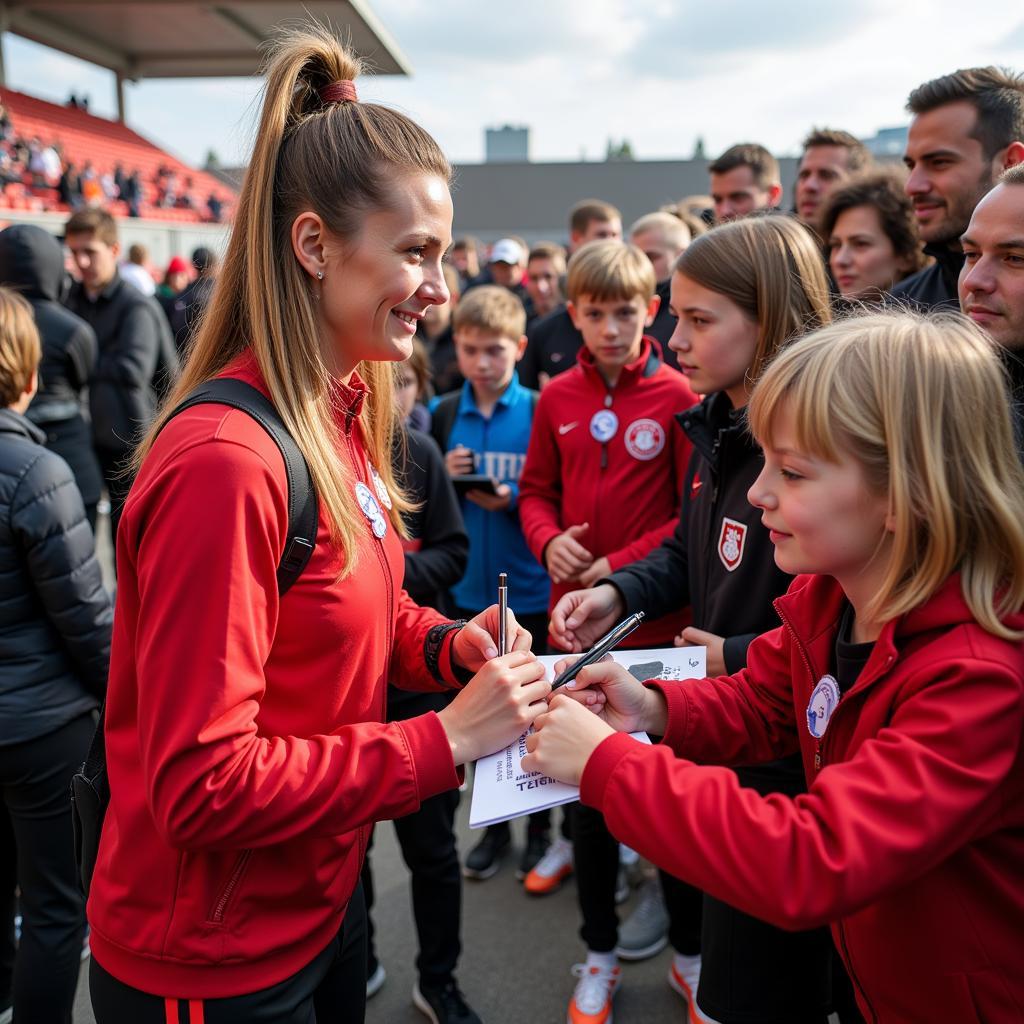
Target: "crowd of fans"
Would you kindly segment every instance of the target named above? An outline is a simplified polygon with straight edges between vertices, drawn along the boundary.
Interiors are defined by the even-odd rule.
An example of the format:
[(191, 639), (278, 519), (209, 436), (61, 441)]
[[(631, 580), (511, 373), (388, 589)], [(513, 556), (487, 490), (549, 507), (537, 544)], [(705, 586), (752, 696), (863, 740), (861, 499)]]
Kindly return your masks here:
[[(847, 131), (814, 128), (804, 141), (790, 210), (783, 210), (779, 163), (764, 146), (734, 144), (709, 164), (708, 192), (649, 212), (625, 227), (618, 210), (600, 199), (581, 199), (567, 214), (567, 245), (505, 237), (486, 247), (468, 236), (454, 241), (443, 273), (451, 297), (417, 320), (417, 352), (399, 371), (401, 411), (434, 474), (417, 485), (426, 501), (421, 551), (448, 546), (447, 570), (427, 573), (410, 553), (422, 598), (468, 619), (489, 604), (497, 567), (510, 565), (511, 603), (539, 643), (549, 631), (553, 650), (566, 647), (566, 617), (584, 588), (646, 595), (642, 606), (663, 608), (641, 647), (695, 642), (708, 647), (709, 675), (738, 672), (790, 579), (774, 567), (765, 530), (745, 499), (764, 462), (745, 428), (746, 386), (797, 333), (847, 315), (896, 305), (922, 311), (960, 310), (997, 343), (1012, 387), (1024, 386), (1024, 77), (979, 67), (923, 84), (908, 99), (912, 122), (902, 168), (875, 164), (865, 146)], [(112, 614), (99, 586), (90, 539), (105, 488), (115, 533), (130, 483), (124, 471), (141, 428), (151, 422), (216, 284), (217, 257), (206, 249), (171, 260), (157, 285), (139, 245), (122, 256), (114, 220), (100, 208), (118, 198), (139, 212), (139, 171), (74, 166), (55, 144), (17, 138), (0, 112), (0, 177), (56, 189), (72, 211), (64, 236), (77, 279), (66, 288), (61, 244), (40, 229), (16, 226), (0, 232), (0, 282), (31, 302), (42, 343), (39, 383), (10, 388), (0, 359), (4, 403), (32, 426), (21, 431), (64, 459), (38, 487), (77, 484), (78, 496), (54, 528), (68, 540), (20, 567), (19, 586), (32, 587), (34, 573), (61, 574), (71, 560), (84, 571), (63, 573), (61, 599), (18, 612), (52, 621), (3, 654), (9, 661), (44, 656), (31, 643), (63, 651), (52, 674), (68, 695), (34, 733), (4, 732), (20, 741), (47, 739), (46, 755), (67, 769), (54, 786), (64, 790), (90, 730), (65, 728), (101, 701)], [(577, 874), (586, 957), (567, 997), (571, 1024), (610, 1022), (622, 960), (644, 959), (673, 944), (669, 983), (686, 999), (690, 1021), (823, 1022), (832, 1011), (846, 1024), (864, 1019), (827, 929), (778, 929), (666, 876), (647, 873), (635, 912), (620, 926), (614, 909), (632, 853), (619, 847), (599, 813), (579, 805), (565, 814), (557, 835), (548, 813), (531, 817), (516, 866), (527, 893), (541, 898)], [(13, 821), (17, 845), (30, 844), (47, 871), (8, 870), (0, 885), (7, 895), (21, 884), (22, 940), (13, 975), (15, 1007), (50, 1007), (51, 1020), (68, 1020), (84, 923), (70, 850), (58, 851), (28, 815)], [(421, 941), (419, 1006), (436, 1023), (480, 1024), (454, 982), (459, 936), (458, 877), (451, 797), (399, 831), (413, 876)], [(508, 824), (489, 828), (461, 861), (465, 878), (489, 879), (512, 853)], [(740, 779), (761, 793), (805, 793), (808, 783), (798, 756)], [(154, 180), (163, 207), (196, 208), (192, 181), (163, 166)], [(728, 326), (730, 344), (747, 345), (730, 385), (707, 383)], [(700, 527), (702, 485), (729, 501), (734, 534), (718, 536), (718, 518)], [(595, 522), (596, 487), (611, 478), (624, 511), (615, 521)], [(4, 682), (0, 718), (5, 731), (24, 709)], [(11, 999), (12, 949), (0, 960), (0, 1008)], [(696, 568), (680, 553), (696, 543), (711, 552), (711, 568)], [(385, 983), (385, 970), (370, 948), (368, 995)], [(8, 531), (0, 557), (13, 565), (22, 539)], [(59, 919), (39, 916), (40, 893), (63, 906)], [(657, 597), (670, 585), (683, 593), (692, 582), (689, 603)], [(601, 440), (592, 464), (573, 443)], [(641, 423), (620, 452), (607, 442)], [(490, 479), (490, 487), (450, 486), (464, 477)], [(397, 718), (412, 713), (392, 694), (388, 713)], [(750, 614), (726, 616), (728, 602), (748, 604)], [(56, 606), (77, 608), (74, 622), (62, 620)], [(734, 565), (728, 555), (725, 540), (741, 545)], [(743, 556), (757, 573), (736, 572)], [(369, 860), (363, 885), (373, 894)]]

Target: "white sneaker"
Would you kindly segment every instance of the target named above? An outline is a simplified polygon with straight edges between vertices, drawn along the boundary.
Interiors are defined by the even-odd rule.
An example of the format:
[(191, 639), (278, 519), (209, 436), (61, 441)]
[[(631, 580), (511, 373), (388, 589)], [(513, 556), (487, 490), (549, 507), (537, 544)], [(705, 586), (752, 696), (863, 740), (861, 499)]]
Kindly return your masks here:
[(567, 1024), (612, 1024), (612, 1002), (620, 981), (621, 971), (619, 966), (610, 968), (584, 964), (577, 964), (572, 967), (572, 973), (579, 978), (569, 1005), (566, 1018)]
[(667, 980), (670, 986), (687, 1001), (687, 1024), (718, 1024), (714, 1019), (706, 1015), (698, 1006), (696, 996), (698, 990), (701, 967), (701, 956), (685, 956), (678, 953), (674, 955)]
[(573, 844), (560, 836), (554, 840), (540, 860), (524, 879), (525, 890), (534, 895), (545, 895), (555, 891), (573, 871)]
[(368, 1000), (377, 994), (383, 986), (386, 979), (386, 972), (382, 963), (378, 962), (374, 972), (367, 980), (366, 987), (366, 999)]

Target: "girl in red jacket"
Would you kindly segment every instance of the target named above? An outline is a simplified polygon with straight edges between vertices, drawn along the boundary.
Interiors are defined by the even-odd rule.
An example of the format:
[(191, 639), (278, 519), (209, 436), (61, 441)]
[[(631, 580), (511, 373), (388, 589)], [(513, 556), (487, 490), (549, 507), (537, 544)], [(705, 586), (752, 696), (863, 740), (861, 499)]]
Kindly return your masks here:
[[(111, 794), (88, 905), (92, 934), (91, 996), (98, 1023), (359, 1021), (365, 1000), (365, 916), (358, 875), (373, 822), (410, 814), (427, 798), (459, 785), (458, 765), (510, 742), (530, 721), (547, 688), (526, 632), (510, 627), (512, 652), (497, 658), (495, 608), (463, 627), (414, 604), (403, 589), (402, 513), (410, 508), (392, 474), (390, 454), (395, 418), (391, 362), (409, 357), (417, 323), (429, 306), (449, 299), (440, 264), (451, 233), (450, 167), (432, 138), (402, 115), (356, 100), (354, 59), (325, 30), (288, 35), (270, 61), (262, 116), (224, 267), (181, 380), (139, 452), (139, 468), (117, 536), (119, 583), (106, 714), (106, 751)], [(319, 500), (319, 527), (309, 564), (282, 597), (276, 580), (289, 524), (289, 491), (282, 455), (264, 429), (246, 413), (220, 405), (197, 405), (171, 419), (169, 414), (192, 389), (218, 375), (242, 379), (270, 397), (309, 465)], [(477, 672), (447, 709), (384, 724), (387, 680), (420, 689), (449, 687)]]
[[(581, 800), (602, 810), (616, 836), (674, 873), (748, 912), (791, 929), (829, 923), (868, 1021), (1024, 1021), (1024, 647), (1024, 475), (1015, 455), (1005, 379), (992, 343), (964, 319), (876, 314), (824, 328), (782, 352), (756, 387), (750, 406), (750, 425), (765, 451), (765, 468), (749, 493), (775, 543), (778, 566), (800, 576), (776, 604), (783, 626), (753, 641), (746, 669), (733, 676), (645, 688), (610, 662), (582, 671), (574, 700), (559, 695), (538, 722), (524, 767), (581, 784)], [(732, 774), (712, 765), (765, 761), (800, 749), (810, 790), (794, 799), (741, 789)], [(665, 736), (663, 745), (647, 749), (616, 733), (640, 728)]]

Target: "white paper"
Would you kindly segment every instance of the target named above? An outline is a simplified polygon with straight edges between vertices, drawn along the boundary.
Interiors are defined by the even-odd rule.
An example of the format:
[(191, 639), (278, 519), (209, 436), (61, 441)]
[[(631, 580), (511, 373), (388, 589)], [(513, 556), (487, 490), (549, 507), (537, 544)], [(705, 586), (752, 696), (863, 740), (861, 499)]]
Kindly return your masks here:
[[(479, 828), (577, 800), (579, 796), (579, 788), (555, 780), (538, 772), (524, 772), (520, 764), (526, 752), (525, 740), (528, 733), (524, 733), (517, 741), (500, 751), (478, 760), (475, 765), (469, 824), (470, 828)], [(691, 647), (612, 651), (612, 659), (643, 680), (654, 679), (679, 680), (690, 678), (704, 678), (706, 674), (706, 647)], [(554, 677), (554, 667), (565, 655), (540, 656), (550, 679)], [(645, 733), (631, 734), (640, 742), (651, 742)]]

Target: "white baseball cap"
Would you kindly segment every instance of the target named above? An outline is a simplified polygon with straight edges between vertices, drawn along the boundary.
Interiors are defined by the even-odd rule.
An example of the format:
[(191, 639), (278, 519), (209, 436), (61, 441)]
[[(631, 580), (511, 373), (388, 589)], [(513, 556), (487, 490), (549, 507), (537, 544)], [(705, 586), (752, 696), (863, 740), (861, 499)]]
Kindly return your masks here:
[(496, 242), (490, 252), (489, 263), (495, 263), (500, 262), (512, 265), (520, 265), (523, 261), (523, 254), (521, 246), (511, 238), (504, 238)]

